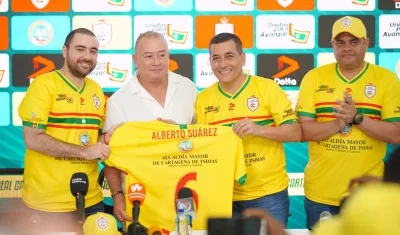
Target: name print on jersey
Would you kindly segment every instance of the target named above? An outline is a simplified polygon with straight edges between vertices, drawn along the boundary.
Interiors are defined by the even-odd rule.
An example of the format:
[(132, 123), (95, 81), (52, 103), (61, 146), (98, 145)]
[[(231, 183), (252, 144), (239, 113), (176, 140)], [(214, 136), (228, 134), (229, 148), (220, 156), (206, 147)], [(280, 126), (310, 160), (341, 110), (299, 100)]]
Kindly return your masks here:
[(217, 136), (217, 128), (199, 128), (199, 129), (179, 130), (170, 130), (154, 131), (152, 134), (152, 139), (180, 139), (196, 137), (200, 137)]

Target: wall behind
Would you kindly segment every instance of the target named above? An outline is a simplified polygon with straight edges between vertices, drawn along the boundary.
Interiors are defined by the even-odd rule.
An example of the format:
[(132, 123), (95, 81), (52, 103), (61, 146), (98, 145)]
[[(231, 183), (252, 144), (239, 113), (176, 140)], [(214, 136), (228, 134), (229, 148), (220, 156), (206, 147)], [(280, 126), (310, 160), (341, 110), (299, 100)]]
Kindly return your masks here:
[[(273, 79), (282, 86), (295, 106), (299, 86), (305, 73), (314, 67), (333, 62), (334, 58), (330, 46), (331, 28), (334, 21), (344, 15), (358, 16), (365, 22), (371, 42), (366, 61), (384, 66), (400, 75), (400, 0), (394, 0), (197, 0), (11, 0), (0, 0), (0, 129), (2, 136), (0, 142), (0, 168), (24, 168), (23, 160), (25, 149), (22, 137), (21, 121), (18, 116), (17, 109), (32, 79), (43, 73), (59, 68), (63, 62), (61, 50), (65, 37), (72, 29), (83, 27), (93, 30), (99, 39), (101, 48), (97, 66), (90, 76), (104, 88), (105, 93), (109, 96), (126, 82), (135, 69), (131, 58), (134, 48), (134, 42), (140, 33), (151, 29), (164, 34), (171, 50), (171, 70), (190, 78), (196, 83), (199, 91), (209, 86), (216, 81), (208, 63), (207, 47), (211, 37), (220, 32), (231, 32), (236, 34), (242, 39), (247, 57), (247, 62), (244, 69), (249, 73)], [(287, 159), (287, 169), (290, 174), (291, 215), (289, 228), (305, 228), (305, 219), (303, 205), (303, 171), (307, 161), (307, 143), (302, 143), (285, 144)], [(9, 186), (13, 191), (20, 187)]]

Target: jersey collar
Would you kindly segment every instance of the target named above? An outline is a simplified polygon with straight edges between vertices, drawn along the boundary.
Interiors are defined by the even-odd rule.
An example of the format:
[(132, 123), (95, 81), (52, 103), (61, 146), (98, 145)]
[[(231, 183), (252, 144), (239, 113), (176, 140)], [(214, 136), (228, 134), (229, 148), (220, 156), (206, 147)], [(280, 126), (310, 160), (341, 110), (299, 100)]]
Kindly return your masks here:
[(369, 63), (367, 62), (366, 62), (363, 69), (354, 77), (351, 79), (350, 80), (345, 78), (340, 71), (338, 63), (336, 63), (336, 67), (335, 69), (337, 74), (342, 81), (348, 84), (352, 84), (359, 80), (365, 73), (369, 67)]
[(248, 75), (244, 83), (243, 84), (238, 90), (235, 94), (231, 95), (223, 91), (222, 88), (221, 89), (219, 82), (218, 85), (218, 89), (221, 94), (226, 97), (230, 99), (234, 99), (238, 97), (248, 85), (250, 81), (251, 77), (251, 75)]
[(86, 78), (84, 79), (84, 83), (82, 87), (79, 89), (73, 84), (62, 74), (57, 70), (55, 70), (55, 71), (68, 86), (76, 92), (80, 93), (81, 95), (84, 90), (86, 86)]

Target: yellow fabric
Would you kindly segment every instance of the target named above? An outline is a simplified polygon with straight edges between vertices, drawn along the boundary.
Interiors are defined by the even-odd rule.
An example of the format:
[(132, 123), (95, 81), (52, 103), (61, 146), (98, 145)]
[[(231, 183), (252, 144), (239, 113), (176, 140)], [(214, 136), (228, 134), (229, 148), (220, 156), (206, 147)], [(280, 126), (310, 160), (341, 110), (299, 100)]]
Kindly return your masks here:
[(325, 221), (315, 227), (313, 234), (316, 235), (379, 235), (400, 234), (400, 186), (397, 184), (391, 184), (383, 183), (381, 184), (376, 184), (366, 185), (361, 188), (353, 195), (349, 199), (342, 210), (340, 215), (333, 217), (330, 221)]
[[(170, 231), (175, 229), (174, 219), (176, 214), (174, 201), (177, 197), (178, 190), (183, 187), (189, 187), (198, 195), (197, 219), (193, 220), (193, 226), (195, 230), (206, 230), (208, 216), (232, 216), (232, 199), (234, 184), (244, 184), (246, 177), (246, 169), (243, 154), (242, 140), (228, 127), (219, 127), (203, 125), (171, 125), (156, 121), (150, 122), (129, 122), (118, 128), (113, 134), (109, 144), (111, 153), (105, 163), (110, 166), (116, 167), (127, 173), (125, 177), (126, 193), (130, 184), (139, 182), (145, 186), (147, 195), (141, 208), (139, 222), (147, 227), (156, 226)], [(132, 204), (127, 200), (127, 214), (132, 216)]]
[(92, 215), (86, 218), (85, 223), (84, 221), (83, 227), (84, 235), (118, 235), (122, 234), (118, 232), (118, 228), (116, 219), (111, 215), (104, 213), (99, 212), (97, 213)]
[(353, 17), (349, 16), (345, 16), (341, 18), (334, 22), (332, 29), (332, 39), (333, 39), (341, 33), (342, 33), (346, 32), (351, 34), (358, 38), (367, 38), (367, 32), (365, 26), (362, 21), (358, 18)]
[[(196, 104), (196, 118), (198, 124), (205, 124), (231, 126), (238, 121), (247, 117), (257, 124), (264, 126), (278, 126), (287, 123), (292, 123), (297, 122), (297, 118), (294, 114), (291, 104), (283, 90), (272, 80), (254, 76), (249, 76), (246, 81), (236, 94), (232, 95), (224, 93), (217, 83), (210, 87), (203, 90), (199, 95)], [(236, 185), (234, 193), (234, 201), (250, 200), (281, 191), (288, 187), (288, 177), (285, 168), (286, 163), (284, 149), (282, 143), (259, 137), (247, 136), (243, 140), (248, 179), (246, 183), (242, 186)]]
[[(307, 73), (301, 84), (296, 111), (298, 116), (314, 118), (320, 123), (335, 120), (332, 107), (337, 105), (336, 99), (343, 100), (344, 91), (349, 91), (356, 103), (357, 111), (374, 120), (381, 120), (389, 122), (400, 122), (400, 82), (395, 74), (382, 67), (367, 63), (362, 71), (351, 80), (346, 80), (339, 71), (335, 63), (316, 68)], [(383, 159), (386, 153), (386, 143), (368, 136), (355, 125), (347, 127), (339, 133), (324, 141), (314, 142), (309, 142), (309, 161), (305, 169), (305, 194), (310, 200), (320, 203), (339, 206), (341, 199), (346, 196), (349, 182), (352, 178), (368, 174), (382, 177), (383, 171)]]
[[(87, 78), (82, 88), (78, 89), (57, 71), (53, 71), (37, 77), (30, 85), (18, 111), (24, 126), (43, 129), (47, 135), (63, 142), (79, 145), (91, 145), (97, 143), (98, 135), (104, 115), (104, 107), (105, 101), (103, 91), (97, 83)], [(24, 183), (22, 193), (23, 200), (31, 208), (44, 211), (58, 211), (63, 212), (76, 210), (75, 200), (70, 191), (70, 180), (72, 175), (77, 172), (85, 172), (89, 178), (89, 190), (86, 196), (86, 207), (92, 206), (103, 200), (101, 189), (97, 182), (99, 173), (97, 159), (92, 161), (75, 158), (54, 157), (45, 155), (35, 151), (27, 149), (25, 157)]]

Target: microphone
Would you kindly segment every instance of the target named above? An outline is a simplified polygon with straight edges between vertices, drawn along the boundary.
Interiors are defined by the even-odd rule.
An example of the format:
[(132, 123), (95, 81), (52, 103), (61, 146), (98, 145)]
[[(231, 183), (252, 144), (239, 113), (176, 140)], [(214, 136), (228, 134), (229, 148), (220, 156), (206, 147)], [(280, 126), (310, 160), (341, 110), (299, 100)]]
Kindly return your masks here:
[(76, 207), (81, 221), (79, 222), (83, 223), (85, 220), (85, 195), (87, 194), (89, 186), (89, 182), (88, 177), (86, 173), (79, 172), (73, 174), (70, 181), (70, 188), (71, 194), (75, 197), (76, 201)]
[(128, 188), (128, 198), (130, 202), (133, 206), (132, 211), (132, 216), (133, 222), (131, 225), (133, 226), (132, 233), (134, 235), (139, 235), (139, 234), (136, 228), (142, 227), (141, 226), (138, 221), (140, 212), (140, 207), (143, 203), (146, 196), (146, 190), (144, 185), (140, 183), (133, 183), (135, 184), (131, 184)]
[(186, 215), (188, 220), (189, 230), (190, 232), (193, 226), (192, 223), (192, 219), (196, 219), (196, 210), (194, 201), (193, 197), (193, 193), (191, 189), (186, 187), (182, 187), (178, 192), (178, 198), (176, 201), (176, 207), (177, 211), (180, 208), (184, 208), (184, 212), (183, 215)]

